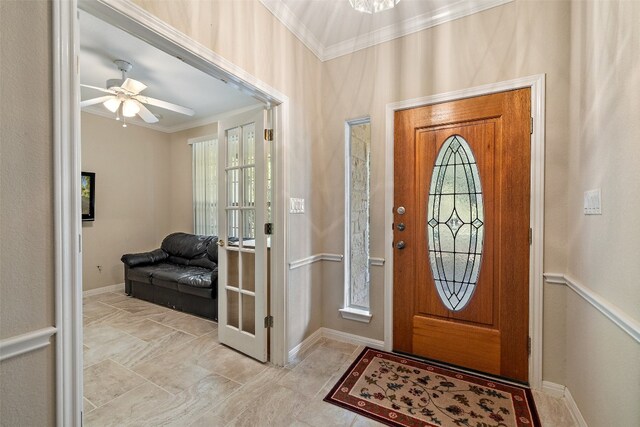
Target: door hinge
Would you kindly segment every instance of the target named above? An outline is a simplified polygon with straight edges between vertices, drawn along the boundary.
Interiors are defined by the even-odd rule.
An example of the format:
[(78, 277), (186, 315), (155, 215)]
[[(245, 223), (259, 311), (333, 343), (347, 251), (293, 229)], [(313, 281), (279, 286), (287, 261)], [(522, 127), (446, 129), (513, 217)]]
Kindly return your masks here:
[(264, 132), (264, 137), (265, 141), (273, 141), (273, 129), (265, 129)]
[(273, 328), (273, 316), (266, 316), (264, 319), (264, 327), (267, 328)]
[(527, 346), (528, 355), (530, 356), (531, 355), (531, 351), (532, 343), (531, 337), (528, 337)]
[(530, 117), (530, 134), (533, 134), (534, 126), (534, 121), (533, 117)]
[(273, 231), (273, 224), (271, 223), (265, 223), (264, 226), (264, 231), (265, 235), (272, 235)]
[(532, 245), (532, 228), (530, 228), (529, 231), (529, 244)]

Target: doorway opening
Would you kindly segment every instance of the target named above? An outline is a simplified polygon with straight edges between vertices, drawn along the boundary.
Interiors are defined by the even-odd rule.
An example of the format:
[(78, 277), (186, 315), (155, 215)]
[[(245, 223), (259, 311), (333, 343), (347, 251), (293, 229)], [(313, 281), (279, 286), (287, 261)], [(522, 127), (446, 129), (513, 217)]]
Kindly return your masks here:
[[(287, 358), (285, 335), (285, 305), (287, 274), (285, 259), (287, 251), (285, 201), (288, 195), (286, 144), (288, 140), (288, 98), (194, 41), (179, 33), (142, 9), (127, 3), (79, 2), (79, 10), (122, 30), (207, 75), (253, 99), (252, 105), (218, 113), (216, 122), (239, 116), (257, 105), (262, 105), (268, 111), (261, 121), (269, 127), (269, 136), (274, 135), (268, 146), (270, 166), (261, 165), (262, 171), (270, 170), (272, 195), (269, 208), (271, 217), (269, 245), (270, 263), (260, 270), (260, 280), (277, 284), (268, 288), (264, 287), (261, 298), (264, 308), (260, 313), (257, 295), (253, 304), (244, 304), (245, 315), (253, 306), (255, 324), (268, 329), (269, 341), (265, 332), (263, 351), (274, 365), (285, 365)], [(80, 186), (80, 173), (83, 167), (80, 157), (80, 134), (79, 78), (75, 65), (79, 54), (78, 25), (78, 13), (75, 2), (54, 2), (55, 55), (56, 59), (55, 76), (56, 99), (59, 104), (56, 119), (56, 179), (57, 271), (56, 284), (57, 288), (58, 362), (58, 419), (60, 425), (80, 425), (82, 405), (82, 230), (80, 219), (81, 205), (80, 194), (73, 190)], [(253, 221), (245, 222), (249, 229), (261, 233), (267, 228)], [(267, 133), (256, 127), (256, 141), (263, 141)], [(254, 208), (264, 216), (267, 204), (263, 194), (264, 208)], [(99, 219), (101, 214), (99, 201), (96, 205), (95, 219)], [(133, 130), (135, 119), (127, 119), (128, 130)], [(158, 233), (155, 237), (158, 245), (162, 239)], [(230, 234), (227, 228), (221, 236)], [(258, 316), (271, 318), (268, 322)], [(94, 181), (100, 183), (100, 175)], [(185, 193), (193, 192), (190, 187)]]

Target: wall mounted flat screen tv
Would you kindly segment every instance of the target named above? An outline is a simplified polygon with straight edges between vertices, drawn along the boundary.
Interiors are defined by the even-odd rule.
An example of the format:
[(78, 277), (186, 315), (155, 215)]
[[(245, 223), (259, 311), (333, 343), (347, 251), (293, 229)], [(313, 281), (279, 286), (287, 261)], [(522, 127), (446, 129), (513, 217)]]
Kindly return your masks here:
[(89, 172), (81, 172), (81, 196), (82, 218), (83, 221), (95, 221), (95, 173)]

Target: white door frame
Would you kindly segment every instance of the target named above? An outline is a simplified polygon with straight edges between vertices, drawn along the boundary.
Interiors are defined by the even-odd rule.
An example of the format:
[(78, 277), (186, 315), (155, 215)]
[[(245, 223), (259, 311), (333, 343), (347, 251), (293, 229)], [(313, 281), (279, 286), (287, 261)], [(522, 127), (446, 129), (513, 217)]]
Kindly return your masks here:
[(273, 157), (274, 202), (273, 211), (274, 233), (271, 242), (272, 263), (271, 282), (271, 313), (274, 318), (270, 350), (272, 364), (283, 365), (287, 362), (286, 333), (286, 303), (288, 279), (286, 264), (288, 249), (287, 201), (289, 197), (289, 157), (286, 150), (290, 140), (290, 105), (288, 97), (194, 40), (185, 35), (128, 0), (54, 0), (52, 8), (53, 39), (54, 135), (54, 221), (56, 312), (56, 409), (58, 426), (80, 426), (82, 406), (82, 271), (81, 248), (80, 183), (81, 162), (78, 60), (79, 48), (78, 7), (117, 27), (129, 32), (171, 55), (178, 56), (186, 63), (212, 76), (223, 80), (273, 107), (274, 146)]
[(532, 341), (529, 362), (529, 381), (531, 388), (542, 389), (543, 266), (544, 230), (544, 156), (545, 134), (545, 75), (541, 74), (487, 85), (392, 103), (386, 105), (386, 137), (385, 146), (386, 150), (385, 211), (385, 256), (384, 305), (384, 334), (385, 350), (391, 351), (393, 339), (393, 233), (392, 229), (393, 217), (394, 169), (394, 115), (396, 111), (517, 89), (531, 88), (531, 114), (533, 118), (533, 132), (531, 136), (531, 181), (530, 226), (532, 230), (532, 241), (530, 253), (529, 316), (529, 335)]

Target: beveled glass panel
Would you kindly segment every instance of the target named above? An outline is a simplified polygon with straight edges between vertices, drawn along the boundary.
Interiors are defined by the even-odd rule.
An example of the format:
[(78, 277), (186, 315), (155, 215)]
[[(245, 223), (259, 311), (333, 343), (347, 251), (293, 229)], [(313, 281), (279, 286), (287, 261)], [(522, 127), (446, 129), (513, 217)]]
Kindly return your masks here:
[(250, 334), (255, 335), (255, 297), (251, 295), (243, 294), (241, 295), (242, 307), (242, 326), (241, 330)]
[(255, 162), (255, 123), (251, 123), (246, 125), (242, 126), (243, 142), (243, 165), (254, 164)]
[(227, 282), (227, 286), (232, 287), (239, 287), (240, 282), (239, 279), (239, 253), (236, 251), (227, 251), (227, 267), (228, 273)]
[(243, 235), (244, 246), (255, 247), (255, 218), (256, 214), (254, 209), (243, 210)]
[(240, 176), (240, 171), (237, 169), (227, 171), (227, 206), (231, 207), (235, 207), (239, 206), (240, 202), (240, 196), (239, 192), (240, 186), (239, 180)]
[(237, 246), (239, 241), (240, 227), (240, 221), (241, 213), (238, 209), (227, 210), (227, 218), (228, 240), (228, 246)]
[(427, 206), (427, 229), (429, 256), (429, 261), (437, 292), (447, 309), (455, 311), (462, 310), (469, 302), (477, 285), (482, 258), (482, 251), (484, 232), (483, 196), (479, 172), (474, 155), (467, 141), (459, 135), (452, 135), (445, 141), (438, 154), (432, 175)]
[(247, 167), (243, 169), (243, 183), (244, 187), (243, 196), (243, 207), (255, 207), (255, 167)]
[(232, 327), (239, 328), (239, 292), (232, 290), (227, 290), (227, 324)]
[(240, 127), (227, 130), (227, 167), (232, 167), (239, 165), (240, 131)]
[(248, 291), (255, 292), (255, 254), (251, 252), (241, 252), (242, 262), (242, 289)]

